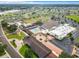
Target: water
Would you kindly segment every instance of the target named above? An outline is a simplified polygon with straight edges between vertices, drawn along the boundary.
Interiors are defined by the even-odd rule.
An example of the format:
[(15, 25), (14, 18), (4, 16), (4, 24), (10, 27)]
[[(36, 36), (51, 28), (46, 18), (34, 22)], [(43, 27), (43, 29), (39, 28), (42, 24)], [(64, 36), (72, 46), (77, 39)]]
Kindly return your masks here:
[(40, 30), (39, 28), (36, 28), (29, 30), (33, 32), (33, 33), (37, 33), (41, 31)]

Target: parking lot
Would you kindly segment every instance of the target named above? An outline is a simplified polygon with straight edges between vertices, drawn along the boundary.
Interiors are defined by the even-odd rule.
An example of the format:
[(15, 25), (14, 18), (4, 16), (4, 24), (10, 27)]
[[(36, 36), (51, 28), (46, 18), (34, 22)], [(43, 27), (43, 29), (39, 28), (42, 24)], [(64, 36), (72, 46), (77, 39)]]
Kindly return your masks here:
[(71, 54), (73, 49), (70, 39), (65, 38), (64, 40), (60, 40), (54, 39), (55, 40), (50, 40), (50, 42), (61, 48), (66, 52), (69, 54)]

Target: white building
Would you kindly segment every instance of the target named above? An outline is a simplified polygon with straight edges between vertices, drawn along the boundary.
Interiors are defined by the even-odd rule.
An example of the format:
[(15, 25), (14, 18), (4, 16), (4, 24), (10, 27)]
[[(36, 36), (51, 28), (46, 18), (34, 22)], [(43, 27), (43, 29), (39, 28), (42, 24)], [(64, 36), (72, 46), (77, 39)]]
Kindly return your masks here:
[(65, 25), (60, 25), (60, 26), (52, 30), (52, 29), (48, 32), (49, 34), (54, 36), (60, 40), (61, 40), (69, 33), (75, 30), (77, 30), (73, 27), (72, 27), (68, 24), (63, 24)]

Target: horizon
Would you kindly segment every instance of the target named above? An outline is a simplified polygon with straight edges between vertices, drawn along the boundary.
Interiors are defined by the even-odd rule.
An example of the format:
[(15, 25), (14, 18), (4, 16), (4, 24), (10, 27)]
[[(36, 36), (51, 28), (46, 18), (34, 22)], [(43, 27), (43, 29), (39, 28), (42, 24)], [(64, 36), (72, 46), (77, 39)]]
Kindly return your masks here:
[(79, 4), (79, 1), (0, 1), (0, 4)]

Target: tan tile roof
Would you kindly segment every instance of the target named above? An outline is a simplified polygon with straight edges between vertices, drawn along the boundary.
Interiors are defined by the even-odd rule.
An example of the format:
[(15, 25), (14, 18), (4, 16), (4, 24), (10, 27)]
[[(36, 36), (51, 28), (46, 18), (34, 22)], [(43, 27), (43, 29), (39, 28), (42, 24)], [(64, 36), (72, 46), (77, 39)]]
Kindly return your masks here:
[[(52, 52), (53, 53), (57, 56), (59, 56), (63, 50), (58, 47), (49, 41), (46, 42), (44, 41), (49, 39), (45, 38), (47, 37), (41, 34), (37, 34), (39, 35), (36, 35), (36, 39), (40, 42), (45, 46), (49, 48)], [(40, 40), (41, 37), (42, 40)], [(41, 35), (41, 36), (40, 37), (40, 35)], [(53, 39), (54, 39), (54, 38), (53, 37)]]

